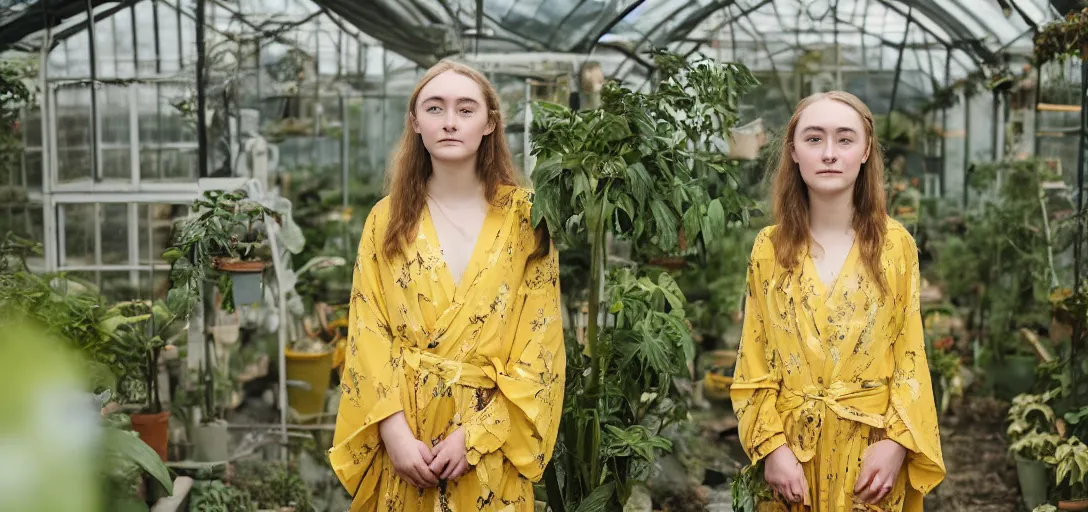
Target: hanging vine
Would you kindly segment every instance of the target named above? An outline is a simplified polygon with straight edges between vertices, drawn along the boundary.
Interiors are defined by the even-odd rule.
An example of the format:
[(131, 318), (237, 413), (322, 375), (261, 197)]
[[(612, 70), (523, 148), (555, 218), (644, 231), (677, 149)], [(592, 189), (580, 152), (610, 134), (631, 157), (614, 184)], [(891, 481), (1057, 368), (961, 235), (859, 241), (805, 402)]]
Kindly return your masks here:
[(1063, 61), (1071, 57), (1078, 57), (1083, 60), (1088, 59), (1088, 7), (1079, 11), (1070, 13), (1063, 19), (1055, 21), (1046, 25), (1034, 36), (1035, 54), (1036, 65), (1041, 65), (1054, 60)]

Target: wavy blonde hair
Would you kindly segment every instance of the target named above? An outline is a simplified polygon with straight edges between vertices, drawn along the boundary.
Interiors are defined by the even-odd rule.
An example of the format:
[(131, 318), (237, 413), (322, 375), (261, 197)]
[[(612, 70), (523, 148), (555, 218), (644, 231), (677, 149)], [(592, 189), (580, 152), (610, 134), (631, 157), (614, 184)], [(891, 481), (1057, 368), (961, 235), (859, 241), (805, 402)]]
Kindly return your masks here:
[(794, 268), (802, 252), (812, 241), (809, 224), (810, 212), (808, 189), (801, 175), (798, 164), (793, 161), (790, 151), (801, 113), (813, 103), (826, 99), (837, 101), (852, 108), (861, 118), (868, 144), (868, 157), (862, 165), (853, 189), (853, 201), (854, 211), (852, 224), (859, 246), (861, 259), (870, 278), (876, 282), (882, 294), (888, 293), (888, 284), (881, 269), (880, 258), (886, 235), (887, 226), (886, 197), (884, 186), (884, 163), (883, 152), (877, 139), (872, 112), (857, 96), (844, 91), (831, 91), (808, 96), (798, 103), (782, 138), (778, 161), (772, 180), (773, 214), (777, 224), (772, 236), (777, 263), (785, 268)]

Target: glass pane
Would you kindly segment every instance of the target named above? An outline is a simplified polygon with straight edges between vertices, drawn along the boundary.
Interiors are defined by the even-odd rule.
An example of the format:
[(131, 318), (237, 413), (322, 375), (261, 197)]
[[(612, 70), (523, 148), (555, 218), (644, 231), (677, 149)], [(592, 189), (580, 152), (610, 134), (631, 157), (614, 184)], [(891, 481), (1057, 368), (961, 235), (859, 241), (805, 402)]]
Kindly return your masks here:
[(22, 128), (24, 134), (27, 147), (42, 147), (42, 121), (40, 109), (37, 108), (26, 111), (23, 119)]
[(159, 134), (159, 91), (157, 85), (134, 85), (132, 89), (137, 96), (139, 139), (141, 145), (155, 144), (161, 141)]
[(138, 75), (149, 75), (154, 73), (156, 60), (155, 49), (155, 24), (154, 9), (156, 4), (151, 2), (139, 2), (134, 5), (136, 17), (136, 37), (138, 52)]
[(128, 271), (104, 271), (100, 273), (100, 287), (101, 293), (109, 303), (124, 301), (133, 299), (137, 297), (137, 286), (132, 282), (131, 273)]
[[(0, 148), (0, 187), (5, 187), (14, 186), (17, 184), (21, 185), (21, 168), (22, 160), (20, 152), (15, 148)], [(7, 194), (0, 194), (1, 197)]]
[(65, 266), (81, 266), (94, 264), (94, 249), (95, 225), (94, 204), (67, 204), (60, 205), (59, 209), (64, 221), (64, 253), (62, 261)]
[(176, 72), (179, 68), (179, 28), (178, 24), (181, 16), (172, 6), (164, 3), (154, 3), (157, 7), (158, 23), (159, 29), (158, 34), (161, 65), (161, 72), (166, 73)]
[(119, 149), (115, 148), (101, 148), (103, 169), (101, 174), (105, 178), (131, 180), (131, 164), (130, 151), (127, 146)]
[(24, 154), (24, 164), (25, 186), (30, 190), (40, 191), (42, 187), (43, 165), (43, 153), (39, 150), (27, 150)]
[(92, 138), (90, 108), (90, 90), (81, 88), (66, 88), (56, 91), (57, 104), (56, 118), (57, 122), (57, 145), (59, 182), (69, 182), (75, 180), (90, 178), (92, 170), (91, 158)]
[(155, 270), (155, 272), (145, 271), (139, 272), (138, 297), (142, 299), (152, 297), (157, 300), (164, 300), (170, 287), (168, 270)]
[(11, 232), (18, 236), (40, 242), (44, 239), (43, 213), (41, 204), (35, 203), (16, 205), (5, 207), (0, 207), (0, 238)]
[(112, 17), (96, 22), (94, 34), (95, 42), (95, 56), (97, 63), (96, 71), (98, 78), (112, 78), (117, 77), (116, 63), (117, 53), (114, 48), (114, 34), (112, 26)]
[(132, 92), (128, 86), (117, 86), (111, 85), (101, 88), (98, 94), (98, 101), (102, 130), (102, 142), (106, 144), (128, 144), (130, 140), (130, 112), (128, 95)]
[[(133, 46), (133, 33), (131, 13), (129, 9), (125, 9), (110, 17), (114, 34), (114, 45), (113, 50), (116, 63), (117, 76), (123, 78), (130, 78), (135, 76), (135, 55), (136, 51)], [(140, 48), (141, 53), (148, 50)]]
[(100, 208), (101, 214), (102, 264), (130, 264), (128, 254), (129, 247), (128, 238), (128, 204), (118, 203), (120, 204), (102, 204)]
[(140, 204), (138, 210), (139, 241), (140, 265), (150, 265), (154, 263), (167, 263), (161, 256), (170, 243), (174, 219), (186, 215), (186, 205), (157, 204)]

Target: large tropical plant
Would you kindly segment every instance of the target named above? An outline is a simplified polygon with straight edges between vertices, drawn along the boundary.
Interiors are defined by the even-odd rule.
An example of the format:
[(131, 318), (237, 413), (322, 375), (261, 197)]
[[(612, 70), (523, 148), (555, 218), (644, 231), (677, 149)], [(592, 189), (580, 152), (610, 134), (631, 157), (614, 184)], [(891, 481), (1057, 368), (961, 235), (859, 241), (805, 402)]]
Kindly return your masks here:
[[(625, 502), (634, 484), (646, 475), (651, 463), (672, 444), (661, 434), (669, 424), (686, 417), (686, 398), (677, 391), (673, 378), (687, 376), (695, 352), (685, 318), (683, 293), (667, 273), (649, 278), (642, 269), (606, 271), (607, 235), (630, 242), (644, 256), (675, 254), (682, 244), (700, 249), (725, 234), (729, 221), (745, 221), (754, 202), (738, 191), (740, 184), (724, 149), (729, 128), (737, 122), (739, 97), (757, 81), (744, 66), (703, 60), (689, 62), (674, 54), (655, 52), (658, 80), (652, 92), (633, 91), (611, 82), (603, 87), (601, 108), (576, 112), (555, 104), (534, 104), (534, 153), (538, 162), (532, 176), (536, 192), (533, 210), (533, 223), (544, 222), (562, 247), (590, 247), (588, 286), (588, 322), (584, 348), (571, 340), (568, 346), (568, 387), (556, 460), (546, 473), (549, 506), (561, 512), (576, 504), (578, 510), (614, 510)], [(716, 198), (707, 193), (709, 180), (723, 180)], [(611, 317), (605, 321), (602, 304)]]

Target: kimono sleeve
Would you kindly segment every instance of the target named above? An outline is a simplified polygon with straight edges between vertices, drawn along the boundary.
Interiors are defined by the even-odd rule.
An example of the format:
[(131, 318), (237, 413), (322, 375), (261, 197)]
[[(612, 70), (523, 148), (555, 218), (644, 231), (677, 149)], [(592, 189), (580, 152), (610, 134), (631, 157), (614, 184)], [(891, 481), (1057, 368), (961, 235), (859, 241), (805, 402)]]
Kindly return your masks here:
[(363, 480), (365, 474), (372, 480), (378, 471), (367, 471), (374, 462), (382, 442), (377, 427), (381, 421), (403, 410), (400, 389), (404, 377), (392, 336), (388, 326), (387, 303), (380, 284), (378, 245), (381, 239), (377, 234), (377, 206), (367, 218), (360, 244), (353, 274), (353, 283), (349, 308), (348, 345), (344, 372), (341, 381), (341, 394), (332, 447), (329, 454), (331, 465), (340, 481), (353, 496), (360, 491), (366, 492)]
[(520, 304), (514, 307), (515, 315), (510, 324), (512, 335), (506, 337), (510, 345), (507, 361), (493, 360), (497, 385), (496, 392), (488, 404), (464, 421), (468, 462), (476, 467), (481, 478), (501, 474), (501, 458), (488, 456), (498, 451), (526, 478), (534, 482), (539, 481), (553, 453), (562, 412), (565, 386), (566, 359), (561, 311), (557, 252), (553, 245), (547, 256), (528, 263), (516, 297)]
[(739, 436), (744, 450), (754, 464), (782, 445), (786, 443), (782, 419), (776, 408), (781, 381), (774, 363), (774, 348), (769, 345), (766, 304), (763, 283), (768, 277), (761, 270), (761, 265), (774, 264), (773, 260), (765, 257), (771, 253), (768, 231), (764, 230), (757, 237), (749, 260), (744, 308), (743, 331), (730, 393), (734, 411), (739, 421)]
[(937, 413), (925, 349), (923, 327), (920, 308), (920, 272), (916, 245), (909, 233), (902, 232), (904, 255), (899, 263), (899, 275), (895, 282), (895, 289), (902, 293), (904, 318), (901, 330), (893, 343), (894, 368), (891, 382), (890, 405), (885, 415), (887, 436), (908, 449), (906, 469), (910, 486), (908, 491), (925, 495), (942, 481), (946, 472), (941, 449)]

